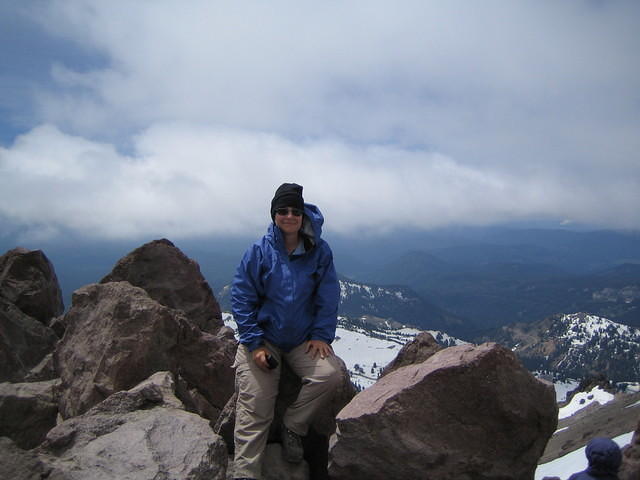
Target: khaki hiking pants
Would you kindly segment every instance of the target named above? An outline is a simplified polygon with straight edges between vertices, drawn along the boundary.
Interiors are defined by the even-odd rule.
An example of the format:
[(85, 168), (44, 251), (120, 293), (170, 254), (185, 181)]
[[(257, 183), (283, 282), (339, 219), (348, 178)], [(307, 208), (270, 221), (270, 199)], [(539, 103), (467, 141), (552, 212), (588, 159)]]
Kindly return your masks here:
[(285, 412), (283, 422), (288, 429), (301, 436), (305, 436), (316, 412), (331, 399), (333, 393), (341, 381), (341, 369), (338, 361), (334, 355), (321, 360), (319, 356), (314, 359), (305, 352), (306, 342), (286, 353), (268, 343), (264, 345), (280, 365), (275, 369), (265, 373), (253, 362), (252, 355), (244, 345), (239, 344), (235, 360), (238, 397), (236, 404), (234, 478), (262, 479), (261, 468), (262, 456), (266, 446), (269, 429), (273, 419), (282, 362), (285, 361), (302, 380), (302, 387), (296, 400)]

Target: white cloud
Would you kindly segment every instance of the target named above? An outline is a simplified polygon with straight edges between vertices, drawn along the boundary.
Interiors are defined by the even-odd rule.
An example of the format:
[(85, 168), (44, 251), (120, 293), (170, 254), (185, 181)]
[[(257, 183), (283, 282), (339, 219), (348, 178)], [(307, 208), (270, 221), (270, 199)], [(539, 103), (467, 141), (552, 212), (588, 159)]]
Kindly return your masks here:
[(477, 224), (543, 217), (608, 226), (638, 228), (640, 121), (638, 97), (640, 72), (637, 2), (438, 2), (410, 1), (392, 5), (387, 2), (212, 2), (207, 0), (140, 2), (84, 0), (52, 0), (23, 7), (52, 35), (74, 43), (83, 54), (76, 64), (71, 55), (53, 56), (49, 81), (30, 101), (36, 111), (30, 131), (2, 153), (0, 213), (15, 223), (34, 225), (48, 233), (56, 225), (115, 237), (147, 232), (174, 236), (251, 230), (268, 219), (265, 207), (280, 181), (297, 180), (329, 216), (328, 228), (345, 231), (358, 227), (374, 231), (405, 226), (428, 228), (452, 224)]
[(175, 238), (206, 234), (224, 234), (262, 231), (269, 220), (269, 202), (277, 185), (288, 180), (303, 184), (306, 200), (319, 205), (327, 218), (326, 229), (342, 232), (391, 230), (404, 227), (431, 228), (453, 224), (483, 224), (529, 217), (570, 218), (577, 221), (596, 220), (614, 227), (640, 224), (640, 215), (635, 206), (624, 203), (631, 197), (639, 200), (637, 191), (613, 191), (617, 188), (632, 188), (632, 184), (585, 190), (584, 185), (566, 184), (542, 175), (532, 179), (462, 165), (443, 155), (384, 146), (356, 146), (336, 141), (291, 141), (280, 136), (200, 125), (158, 124), (136, 136), (132, 155), (120, 155), (112, 146), (65, 134), (51, 126), (41, 126), (19, 138), (11, 148), (0, 150), (0, 215), (15, 223), (32, 226), (34, 234), (67, 230), (100, 237), (116, 238), (160, 235)]

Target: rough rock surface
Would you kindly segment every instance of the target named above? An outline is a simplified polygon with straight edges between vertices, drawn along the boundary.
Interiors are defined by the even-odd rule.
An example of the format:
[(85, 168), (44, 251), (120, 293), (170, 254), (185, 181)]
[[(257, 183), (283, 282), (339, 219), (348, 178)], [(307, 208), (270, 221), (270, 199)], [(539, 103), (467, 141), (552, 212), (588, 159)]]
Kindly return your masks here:
[(55, 370), (53, 356), (53, 352), (43, 357), (39, 364), (32, 368), (24, 377), (24, 382), (41, 382), (51, 380), (58, 378), (57, 372)]
[(36, 452), (24, 450), (16, 445), (10, 438), (0, 436), (0, 479), (7, 480), (41, 480), (48, 477), (51, 468), (41, 461)]
[(640, 480), (640, 420), (630, 443), (630, 444), (623, 449), (623, 459), (621, 467), (618, 474), (620, 480)]
[(34, 318), (26, 314), (14, 304), (4, 298), (0, 297), (0, 381), (22, 382), (30, 369), (36, 366), (44, 359), (46, 355), (52, 352), (58, 339), (53, 331)]
[(147, 291), (150, 296), (161, 304), (184, 312), (187, 318), (203, 330), (212, 333), (217, 332), (223, 325), (220, 308), (210, 287), (202, 275), (198, 264), (186, 256), (168, 240), (164, 239), (150, 242), (136, 249), (118, 261), (112, 272), (102, 279), (100, 283), (126, 281)]
[(61, 290), (53, 266), (43, 252), (39, 250), (32, 251), (22, 248), (17, 248), (7, 252), (0, 257), (0, 295), (15, 305), (26, 314), (47, 325), (52, 318), (63, 313), (64, 309)]
[(173, 377), (167, 372), (160, 372), (129, 391), (118, 392), (80, 416), (65, 421), (50, 431), (45, 441), (37, 450), (41, 460), (51, 468), (50, 480), (118, 479), (140, 480), (157, 479), (225, 480), (227, 453), (223, 440), (213, 433), (207, 421), (199, 416), (182, 410), (181, 405), (173, 393)]
[(437, 478), (441, 480), (516, 479), (533, 478), (537, 462), (548, 439), (555, 432), (558, 411), (553, 386), (536, 379), (520, 363), (512, 352), (496, 344), (489, 343), (478, 346), (468, 345), (447, 348), (435, 354), (422, 363), (401, 368), (385, 376), (370, 388), (358, 394), (337, 416), (338, 430), (332, 442), (329, 470), (332, 479)]
[(44, 439), (47, 432), (55, 426), (58, 410), (57, 393), (60, 383), (59, 379), (45, 382), (23, 383), (0, 383), (0, 437), (10, 437), (20, 448), (30, 449), (41, 443)]
[(382, 377), (401, 367), (414, 364), (421, 363), (439, 351), (443, 349), (429, 332), (420, 332), (414, 339), (404, 345), (395, 358), (385, 367), (381, 373)]
[(71, 308), (65, 316), (67, 329), (54, 354), (55, 364), (63, 382), (60, 409), (63, 419), (79, 415), (117, 391), (129, 389), (156, 371), (167, 370), (184, 379), (188, 389), (197, 389), (218, 414), (234, 391), (234, 374), (231, 368), (236, 348), (234, 338), (207, 334), (191, 323), (181, 311), (162, 306), (142, 289), (125, 282), (86, 285), (74, 293)]

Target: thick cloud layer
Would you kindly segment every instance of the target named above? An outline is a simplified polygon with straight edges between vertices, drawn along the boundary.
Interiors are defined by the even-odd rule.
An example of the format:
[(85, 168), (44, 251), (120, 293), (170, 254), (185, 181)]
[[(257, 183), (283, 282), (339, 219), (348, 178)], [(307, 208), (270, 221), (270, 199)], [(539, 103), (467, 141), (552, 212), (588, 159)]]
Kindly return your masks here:
[[(108, 2), (80, 0), (27, 3), (16, 13), (42, 36), (66, 43), (34, 58), (47, 65), (46, 74), (28, 79), (32, 88), (15, 88), (17, 97), (0, 104), (15, 115), (21, 104), (30, 118), (19, 117), (24, 133), (0, 151), (0, 219), (11, 225), (50, 235), (65, 228), (114, 238), (148, 233), (178, 236), (251, 231), (268, 220), (266, 209), (274, 189), (282, 180), (303, 183), (307, 199), (319, 204), (328, 218), (327, 228), (346, 232), (364, 228), (372, 232), (404, 226), (425, 229), (453, 224), (487, 224), (534, 218), (576, 221), (608, 227), (640, 228), (640, 161), (640, 72), (638, 27), (640, 11), (638, 2), (404, 2), (392, 5), (387, 2)], [(28, 68), (1, 76), (2, 84), (15, 85)]]

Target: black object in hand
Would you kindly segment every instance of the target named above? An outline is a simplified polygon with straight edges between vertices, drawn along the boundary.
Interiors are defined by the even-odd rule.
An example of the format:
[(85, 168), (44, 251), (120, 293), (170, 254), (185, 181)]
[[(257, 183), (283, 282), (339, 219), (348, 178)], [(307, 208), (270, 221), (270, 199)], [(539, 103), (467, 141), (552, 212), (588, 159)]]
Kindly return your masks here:
[(269, 369), (274, 369), (278, 367), (278, 361), (271, 355), (267, 354), (266, 359), (268, 366)]

